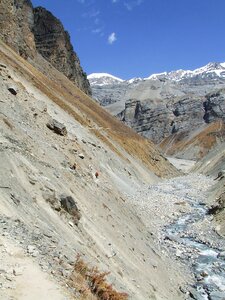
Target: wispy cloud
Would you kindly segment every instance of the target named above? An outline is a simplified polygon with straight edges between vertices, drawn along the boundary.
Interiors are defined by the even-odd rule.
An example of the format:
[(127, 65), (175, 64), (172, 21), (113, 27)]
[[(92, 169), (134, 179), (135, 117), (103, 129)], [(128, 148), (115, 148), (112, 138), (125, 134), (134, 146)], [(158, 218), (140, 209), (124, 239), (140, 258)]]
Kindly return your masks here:
[(115, 32), (111, 33), (108, 37), (108, 43), (111, 45), (117, 40), (116, 33)]
[(92, 33), (95, 34), (99, 34), (97, 35), (103, 36), (104, 34), (104, 28), (103, 27), (99, 27), (99, 28), (92, 29)]
[(116, 3), (120, 0), (112, 0), (112, 3)]
[(82, 17), (87, 18), (96, 18), (100, 13), (100, 11), (98, 10), (93, 9), (89, 11), (82, 14)]
[(131, 11), (136, 7), (140, 5), (145, 1), (143, 0), (133, 0), (135, 1), (124, 2), (124, 6), (128, 9), (127, 10)]

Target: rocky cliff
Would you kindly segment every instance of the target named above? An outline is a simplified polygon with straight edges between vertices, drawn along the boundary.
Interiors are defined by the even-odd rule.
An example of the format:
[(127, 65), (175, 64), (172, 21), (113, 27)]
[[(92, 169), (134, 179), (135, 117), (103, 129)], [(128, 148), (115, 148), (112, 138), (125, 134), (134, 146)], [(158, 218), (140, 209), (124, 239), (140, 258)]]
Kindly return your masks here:
[[(164, 152), (168, 155), (178, 154), (179, 156), (191, 158), (199, 158), (206, 154), (211, 148), (215, 144), (224, 140), (224, 117), (225, 105), (224, 92), (225, 82), (224, 73), (225, 71), (224, 64), (214, 63), (210, 63), (204, 67), (191, 71), (186, 71), (180, 70), (172, 72), (152, 75), (149, 78), (143, 79), (125, 81), (111, 84), (105, 84), (100, 82), (92, 84), (93, 94), (108, 110), (140, 134), (150, 139), (161, 146)], [(192, 142), (195, 144), (195, 150), (189, 148)], [(188, 147), (188, 153), (184, 150)]]
[(33, 33), (32, 34), (34, 16), (33, 15), (33, 8), (30, 0), (14, 0), (16, 1), (8, 0), (0, 0), (0, 38), (4, 41), (23, 57), (26, 58), (35, 58), (36, 50)]
[(61, 22), (47, 10), (41, 7), (34, 8), (34, 25), (33, 30), (37, 51), (58, 70), (64, 74), (82, 90), (86, 92), (87, 94), (91, 94), (90, 85), (85, 74), (80, 65), (79, 59), (75, 52), (71, 43), (69, 34), (64, 28)]
[(85, 74), (81, 67), (79, 59), (73, 49), (68, 32), (64, 30), (62, 23), (49, 12), (44, 9), (39, 7), (34, 9), (30, 0), (1, 0), (0, 5), (0, 38), (5, 42), (24, 58), (29, 58), (35, 62), (38, 52), (58, 70), (68, 77), (73, 82), (83, 91), (87, 94), (91, 94), (89, 83)]

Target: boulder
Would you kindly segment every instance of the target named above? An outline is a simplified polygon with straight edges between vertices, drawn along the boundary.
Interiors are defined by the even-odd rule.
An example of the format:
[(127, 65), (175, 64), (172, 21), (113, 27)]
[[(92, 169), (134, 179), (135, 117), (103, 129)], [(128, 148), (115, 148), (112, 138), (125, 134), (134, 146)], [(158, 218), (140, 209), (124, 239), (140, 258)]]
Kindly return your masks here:
[(61, 123), (54, 119), (51, 120), (46, 124), (48, 128), (55, 132), (55, 133), (60, 135), (62, 136), (66, 136), (67, 134), (67, 130), (64, 124)]
[(60, 199), (61, 205), (62, 208), (68, 213), (72, 216), (73, 216), (76, 226), (77, 225), (79, 220), (80, 220), (81, 216), (81, 214), (72, 196), (61, 195)]
[(8, 86), (8, 91), (15, 96), (16, 94), (17, 96), (17, 88), (14, 86)]

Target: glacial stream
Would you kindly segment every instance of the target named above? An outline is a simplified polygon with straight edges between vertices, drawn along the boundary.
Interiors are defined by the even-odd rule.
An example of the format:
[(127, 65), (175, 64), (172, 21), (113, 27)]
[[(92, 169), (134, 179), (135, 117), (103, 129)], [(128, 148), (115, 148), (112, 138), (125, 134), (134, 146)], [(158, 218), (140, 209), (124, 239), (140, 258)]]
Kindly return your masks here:
[[(187, 197), (187, 200), (193, 209), (191, 214), (181, 216), (178, 220), (166, 227), (165, 231), (166, 237), (175, 244), (176, 256), (183, 260), (183, 262), (188, 263), (191, 267), (195, 277), (195, 282), (191, 289), (190, 298), (200, 300), (206, 299), (211, 300), (225, 300), (225, 254), (220, 247), (216, 248), (201, 241), (197, 238), (193, 236), (193, 231), (189, 229), (191, 225), (205, 217), (207, 212), (207, 209), (203, 203), (197, 203), (192, 199)], [(220, 240), (222, 239), (215, 233), (217, 239)]]

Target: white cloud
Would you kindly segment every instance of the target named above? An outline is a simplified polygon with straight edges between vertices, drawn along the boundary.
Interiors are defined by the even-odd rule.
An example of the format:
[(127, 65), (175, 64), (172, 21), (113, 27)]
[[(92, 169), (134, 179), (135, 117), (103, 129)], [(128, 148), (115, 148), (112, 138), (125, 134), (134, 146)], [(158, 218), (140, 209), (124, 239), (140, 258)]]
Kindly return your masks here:
[(136, 0), (134, 1), (124, 2), (124, 6), (130, 11), (131, 11), (136, 7), (142, 4), (144, 0)]
[(113, 44), (117, 39), (115, 32), (111, 33), (108, 37), (108, 42), (109, 44)]
[(112, 3), (116, 3), (120, 0), (112, 0)]
[(101, 27), (94, 29), (92, 31), (93, 34), (98, 34), (103, 35), (103, 28)]

